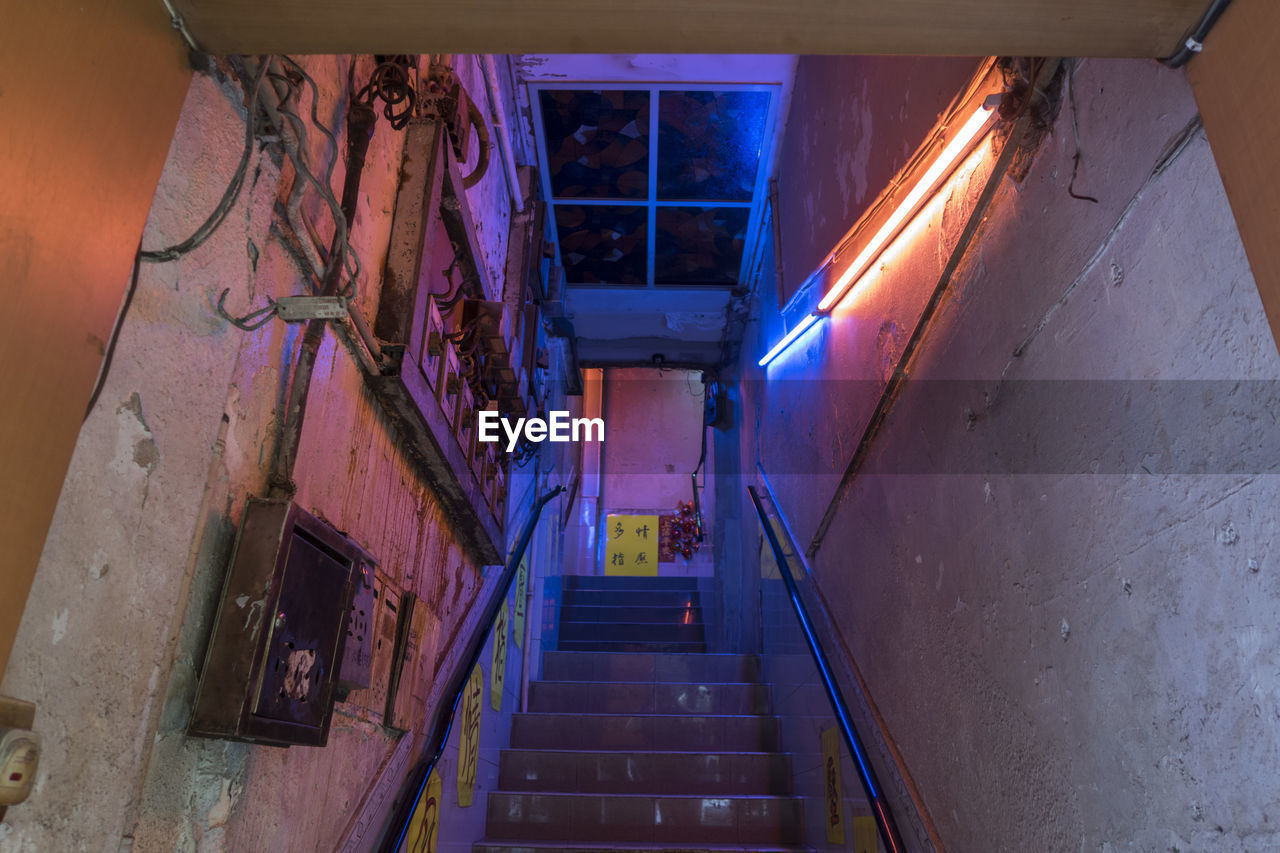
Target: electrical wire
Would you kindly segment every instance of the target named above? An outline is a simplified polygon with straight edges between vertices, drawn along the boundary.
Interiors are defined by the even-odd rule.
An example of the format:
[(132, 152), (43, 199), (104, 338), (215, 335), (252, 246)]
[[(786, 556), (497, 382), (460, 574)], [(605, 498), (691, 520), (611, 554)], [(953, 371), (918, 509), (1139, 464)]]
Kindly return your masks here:
[[(315, 188), (329, 208), (335, 222), (334, 244), (339, 248), (327, 258), (321, 281), (328, 280), (336, 265), (340, 265), (348, 275), (347, 285), (339, 294), (354, 300), (356, 296), (356, 282), (361, 271), (360, 259), (348, 239), (346, 218), (337, 199), (331, 190), (333, 173), (341, 149), (335, 136), (318, 117), (319, 89), (314, 79), (292, 57), (282, 56), (282, 60), (286, 62), (310, 88), (312, 95), (310, 118), (312, 123), (333, 147), (334, 155), (325, 171), (323, 183), (304, 162), (308, 136), (304, 120), (287, 104), (288, 98), (282, 99), (279, 111), (292, 125), (299, 140), (298, 155), (289, 155), (296, 172)], [(296, 87), (292, 80), (274, 74), (272, 79), (280, 79), (296, 92)]]
[(357, 93), (356, 98), (372, 106), (375, 99), (383, 101), (383, 115), (393, 129), (400, 130), (406, 127), (416, 110), (417, 92), (410, 74), (411, 60), (408, 55), (398, 55), (379, 63), (375, 68), (368, 83)]
[(1196, 54), (1202, 51), (1204, 42), (1209, 33), (1230, 4), (1231, 0), (1214, 0), (1199, 23), (1183, 42), (1178, 51), (1171, 56), (1160, 60), (1162, 64), (1175, 69), (1180, 68), (1184, 65)]
[(1074, 92), (1074, 66), (1071, 72), (1067, 74), (1065, 84), (1067, 88), (1076, 150), (1073, 159), (1072, 175), (1068, 188), (1068, 194), (1073, 198), (1094, 203), (1100, 203), (1096, 197), (1079, 194), (1074, 189), (1082, 154), (1076, 102)]
[(103, 359), (82, 423), (87, 420), (96, 405), (104, 386), (112, 364), (120, 333), (138, 286), (142, 252), (140, 244), (133, 265), (130, 283), (118, 313), (106, 346)]
[(194, 250), (207, 241), (223, 222), (233, 207), (241, 192), (253, 152), (259, 94), (268, 63), (262, 62), (247, 92), (246, 132), (242, 155), (231, 180), (214, 210), (192, 235), (179, 243), (157, 250), (141, 250), (138, 254), (139, 260), (154, 263), (173, 261)]

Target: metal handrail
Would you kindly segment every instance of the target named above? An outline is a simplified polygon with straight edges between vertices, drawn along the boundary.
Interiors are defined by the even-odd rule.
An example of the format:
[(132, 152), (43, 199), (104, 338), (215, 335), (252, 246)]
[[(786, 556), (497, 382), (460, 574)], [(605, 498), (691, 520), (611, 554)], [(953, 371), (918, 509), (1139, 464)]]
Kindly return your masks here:
[(774, 556), (810, 652), (821, 676), (826, 693), (847, 746), (855, 761), (860, 782), (871, 805), (880, 835), (891, 853), (904, 853), (905, 849), (901, 837), (859, 736), (853, 723), (841, 690), (835, 680), (825, 654), (816, 636), (806, 607), (801, 599), (797, 583), (791, 572), (790, 556), (798, 556), (794, 551), (788, 552), (783, 546), (755, 486), (747, 486)]
[(448, 704), (448, 713), (444, 714), (445, 703), (438, 705), (430, 727), (431, 735), (425, 753), (429, 756), (412, 774), (414, 795), (394, 807), (393, 818), (379, 848), (384, 853), (392, 853), (400, 848), (412, 817), (413, 809), (427, 784), (431, 773), (444, 751), (471, 673), (478, 662), (502, 605), (516, 576), (519, 564), (527, 548), (545, 505), (564, 490), (558, 485), (536, 501), (513, 550), (510, 555), (495, 589), (469, 642), (463, 663), (454, 669), (445, 695), (453, 695), (453, 701)]

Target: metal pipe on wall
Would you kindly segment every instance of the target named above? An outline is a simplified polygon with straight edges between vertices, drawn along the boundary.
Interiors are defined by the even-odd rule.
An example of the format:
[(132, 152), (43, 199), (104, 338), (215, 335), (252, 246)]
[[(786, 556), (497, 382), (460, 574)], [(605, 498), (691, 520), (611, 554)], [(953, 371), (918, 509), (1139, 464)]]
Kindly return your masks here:
[(510, 132), (501, 109), (501, 90), (497, 82), (498, 77), (492, 54), (485, 54), (480, 57), (480, 64), (487, 91), (490, 110), (490, 119), (494, 127), (502, 153), (502, 157), (508, 190), (513, 207), (517, 213), (524, 213), (524, 200), (520, 188), (513, 151)]

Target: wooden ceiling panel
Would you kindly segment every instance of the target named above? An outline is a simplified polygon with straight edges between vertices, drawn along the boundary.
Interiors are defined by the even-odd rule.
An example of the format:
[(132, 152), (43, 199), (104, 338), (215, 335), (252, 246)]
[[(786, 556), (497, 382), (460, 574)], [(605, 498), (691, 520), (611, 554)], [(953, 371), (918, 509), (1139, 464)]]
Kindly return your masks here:
[(525, 53), (529, 52), (718, 53), (1114, 56), (1162, 57), (1173, 53), (1209, 7), (1209, 0), (818, 0), (697, 0), (640, 0), (606, 4), (593, 0), (370, 0), (172, 0), (200, 49), (214, 53)]

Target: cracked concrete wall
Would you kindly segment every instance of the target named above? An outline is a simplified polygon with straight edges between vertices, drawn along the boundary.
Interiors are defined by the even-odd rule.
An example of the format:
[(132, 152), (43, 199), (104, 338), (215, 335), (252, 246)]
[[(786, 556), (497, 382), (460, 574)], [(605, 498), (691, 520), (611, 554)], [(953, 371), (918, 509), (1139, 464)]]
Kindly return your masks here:
[[(1275, 506), (1280, 496), (1274, 440), (1280, 360), (1185, 78), (1152, 62), (1092, 59), (1073, 65), (1080, 160), (1075, 189), (1097, 204), (1068, 196), (1078, 142), (1068, 102), (1018, 181), (1006, 177), (922, 344), (908, 383), (851, 486), (835, 504), (832, 524), (811, 563), (816, 580), (948, 850), (1271, 850), (1280, 844), (1273, 780), (1280, 752), (1280, 700)], [(749, 452), (762, 463), (802, 548), (814, 538), (880, 390), (974, 203), (991, 155), (956, 178), (846, 307), (772, 366), (765, 381), (755, 369), (744, 371)]]
[[(42, 557), (2, 691), (36, 700), (44, 752), (32, 799), (8, 814), (7, 850), (316, 850), (334, 846), (397, 739), (370, 710), (362, 690), (336, 708), (327, 747), (283, 749), (185, 737), (185, 728), (230, 552), (247, 496), (264, 494), (301, 327), (277, 321), (244, 333), (217, 315), (215, 305), (225, 289), (228, 310), (238, 314), (280, 297), (305, 292), (299, 269), (277, 235), (273, 207), (286, 197), (293, 169), (269, 148), (255, 146), (243, 193), (224, 223), (203, 246), (175, 263), (145, 264), (101, 399), (82, 430)], [(441, 657), (459, 635), (482, 581), (479, 569), (463, 552), (432, 494), (398, 446), (395, 433), (363, 386), (359, 365), (329, 332), (318, 357), (296, 471), (299, 503), (364, 545), (399, 587), (416, 592), (430, 607)], [(241, 87), (221, 73), (198, 74), (191, 85), (142, 241), (149, 250), (185, 239), (215, 206), (241, 153), (245, 116)], [(369, 150), (351, 239), (364, 264), (358, 303), (366, 318), (374, 315), (399, 174), (403, 136), (380, 119)], [(303, 62), (321, 86), (320, 118), (330, 129), (344, 129), (349, 57), (310, 57)], [(473, 191), (472, 206), (482, 214), (505, 193), (501, 168), (494, 168)], [(327, 209), (313, 193), (302, 206), (311, 221), (326, 227)], [(310, 135), (312, 161), (326, 163), (334, 153), (315, 130)], [(368, 79), (370, 58), (357, 62), (355, 80)], [(340, 151), (333, 183), (339, 193), (344, 165)], [(418, 708), (412, 726), (424, 726), (427, 708)], [(424, 654), (425, 678), (437, 657)], [(488, 253), (506, 251), (493, 237)]]

